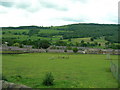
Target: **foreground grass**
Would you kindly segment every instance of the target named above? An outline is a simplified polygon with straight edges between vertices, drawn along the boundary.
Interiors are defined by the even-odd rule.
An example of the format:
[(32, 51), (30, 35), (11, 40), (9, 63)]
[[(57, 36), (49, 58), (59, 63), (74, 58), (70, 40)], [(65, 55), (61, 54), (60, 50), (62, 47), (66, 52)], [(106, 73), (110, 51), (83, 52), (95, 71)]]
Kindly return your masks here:
[[(53, 75), (55, 79), (55, 85), (51, 86), (53, 88), (114, 88), (118, 87), (118, 85), (116, 79), (113, 77), (111, 72), (110, 71), (110, 61), (108, 60), (106, 60), (106, 55), (89, 55), (73, 54), (69, 55), (65, 54), (51, 53), (38, 53), (36, 54), (27, 54), (9, 55), (3, 55), (3, 74), (7, 79), (8, 81), (20, 84), (24, 84), (31, 87), (36, 88), (49, 88), (46, 86), (42, 85), (42, 81), (44, 77), (47, 72), (52, 72)], [(62, 56), (69, 56), (69, 59), (65, 59), (59, 58), (57, 58)], [(114, 55), (110, 57), (113, 59), (117, 59), (118, 57)]]

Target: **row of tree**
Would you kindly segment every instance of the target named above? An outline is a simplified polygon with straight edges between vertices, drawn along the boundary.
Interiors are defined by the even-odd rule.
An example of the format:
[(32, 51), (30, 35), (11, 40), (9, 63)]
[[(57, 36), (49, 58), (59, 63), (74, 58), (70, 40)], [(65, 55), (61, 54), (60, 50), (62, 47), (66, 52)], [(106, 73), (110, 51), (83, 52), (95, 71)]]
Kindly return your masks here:
[[(90, 47), (101, 46), (101, 43), (95, 42), (96, 41), (89, 43), (91, 42), (86, 42), (83, 40), (80, 42), (76, 42), (74, 45), (71, 41), (71, 39), (69, 43), (68, 43), (65, 41), (59, 40), (55, 42), (53, 42), (50, 40), (41, 40), (43, 39), (31, 40), (31, 39), (20, 41), (21, 40), (16, 40), (16, 38), (3, 38), (2, 41), (3, 45), (5, 42), (8, 42), (8, 46), (17, 46), (22, 47), (22, 45), (32, 45), (34, 49), (35, 48), (42, 48), (46, 49), (47, 48), (51, 45), (60, 46), (69, 46), (84, 47)], [(109, 48), (118, 49), (120, 48), (120, 45), (118, 44), (113, 43), (109, 42), (106, 42), (105, 44), (105, 48)]]

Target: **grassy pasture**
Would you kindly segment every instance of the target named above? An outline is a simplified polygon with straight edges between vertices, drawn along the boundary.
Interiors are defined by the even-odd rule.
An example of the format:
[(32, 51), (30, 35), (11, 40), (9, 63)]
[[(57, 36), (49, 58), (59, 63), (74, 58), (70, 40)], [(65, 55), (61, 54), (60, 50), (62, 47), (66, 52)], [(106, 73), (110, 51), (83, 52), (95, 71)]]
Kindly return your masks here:
[[(113, 77), (111, 72), (110, 71), (110, 60), (106, 60), (106, 55), (93, 55), (85, 54), (87, 55), (79, 54), (69, 54), (60, 53), (62, 54), (56, 53), (35, 53), (33, 54), (26, 54), (8, 55), (3, 55), (3, 76), (5, 76), (8, 80), (8, 81), (20, 84), (24, 84), (31, 87), (38, 88), (49, 88), (46, 86), (42, 85), (42, 81), (44, 76), (47, 72), (52, 72), (53, 75), (55, 79), (55, 85), (49, 87), (54, 88), (114, 88), (118, 87), (117, 80)], [(118, 56), (114, 55), (111, 55), (111, 59), (118, 59)], [(66, 57), (69, 56), (69, 59), (65, 59), (59, 58), (57, 57), (64, 57), (62, 56)], [(22, 76), (20, 78), (16, 77), (18, 76)]]
[(29, 31), (30, 30), (26, 30), (22, 29), (24, 30), (6, 30), (2, 31), (6, 33), (5, 34), (9, 35), (8, 34), (20, 33), (20, 34), (24, 32), (28, 33)]
[[(91, 41), (90, 38), (92, 37), (87, 37), (85, 38), (74, 38), (70, 40), (74, 43), (79, 42), (81, 42), (83, 40), (86, 42), (91, 42), (89, 43), (94, 42), (103, 43), (108, 42), (102, 37), (98, 39), (94, 39), (94, 41)], [(68, 39), (64, 39), (63, 41), (68, 41)]]
[(66, 31), (54, 30), (50, 29), (52, 30), (46, 30), (48, 29), (44, 30), (46, 29), (40, 29), (39, 33), (44, 33), (51, 34), (56, 33), (56, 34), (60, 32), (64, 32)]
[(86, 38), (88, 37), (84, 38), (78, 38), (72, 39), (73, 44), (74, 43), (77, 42), (81, 42), (83, 40), (86, 42), (90, 42), (90, 37)]
[[(4, 38), (16, 38), (18, 40), (22, 41), (28, 39), (34, 40), (41, 39), (51, 40), (51, 38), (47, 37), (40, 37), (36, 35), (32, 35), (30, 38), (28, 35), (24, 35), (21, 33), (25, 32), (28, 33), (29, 31), (30, 30), (26, 30), (22, 29), (24, 30), (6, 30), (2, 31), (6, 33), (5, 34), (1, 36)], [(40, 29), (40, 32), (39, 30), (38, 34), (42, 33), (40, 34), (48, 34), (46, 33), (51, 34), (58, 34), (60, 32), (65, 32), (67, 31), (62, 31), (58, 30), (60, 31), (56, 30), (50, 30), (44, 29)], [(61, 36), (56, 36), (58, 35), (52, 37), (53, 42), (54, 41), (59, 40)], [(23, 35), (14, 35), (14, 33), (19, 33)]]
[[(106, 41), (107, 42), (104, 38), (104, 37), (99, 38), (95, 39), (93, 40), (95, 41), (91, 41), (90, 38), (92, 37), (88, 37), (84, 38), (75, 38), (71, 39), (71, 42), (74, 44), (76, 44), (76, 42), (80, 43), (83, 39), (85, 43), (89, 42), (90, 43), (95, 43), (96, 42), (101, 44), (101, 46), (95, 46), (92, 48), (104, 48), (105, 46)], [(64, 39), (62, 40), (68, 43), (71, 43), (67, 40), (69, 39)]]

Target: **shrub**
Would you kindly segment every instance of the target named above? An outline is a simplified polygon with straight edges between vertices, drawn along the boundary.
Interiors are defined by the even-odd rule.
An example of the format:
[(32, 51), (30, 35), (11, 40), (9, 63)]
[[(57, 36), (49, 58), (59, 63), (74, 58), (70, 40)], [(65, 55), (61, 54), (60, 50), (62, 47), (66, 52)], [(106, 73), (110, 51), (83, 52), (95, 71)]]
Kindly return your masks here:
[(47, 86), (51, 86), (54, 85), (54, 78), (51, 72), (48, 72), (45, 76), (45, 78), (43, 80), (43, 85)]
[(65, 49), (64, 52), (67, 52), (67, 49)]
[(94, 41), (94, 38), (90, 38), (91, 41)]
[(73, 48), (73, 52), (76, 53), (78, 52), (78, 49), (77, 48)]
[(6, 77), (2, 75), (2, 80), (8, 81)]

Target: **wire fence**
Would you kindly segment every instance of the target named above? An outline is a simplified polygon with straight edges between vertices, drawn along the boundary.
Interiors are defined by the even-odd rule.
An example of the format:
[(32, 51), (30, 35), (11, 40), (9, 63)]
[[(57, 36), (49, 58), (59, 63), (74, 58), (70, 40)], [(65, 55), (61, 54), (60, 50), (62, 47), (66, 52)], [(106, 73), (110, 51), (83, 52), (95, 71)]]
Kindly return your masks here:
[(119, 68), (117, 60), (111, 60), (110, 64), (110, 68), (113, 75), (118, 81), (120, 84), (120, 73), (119, 72), (120, 68)]

